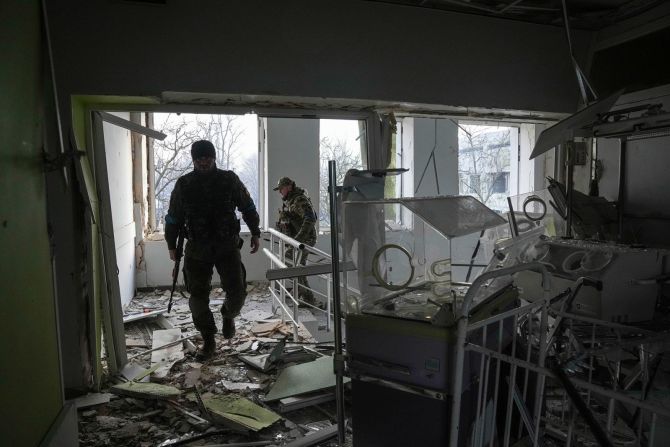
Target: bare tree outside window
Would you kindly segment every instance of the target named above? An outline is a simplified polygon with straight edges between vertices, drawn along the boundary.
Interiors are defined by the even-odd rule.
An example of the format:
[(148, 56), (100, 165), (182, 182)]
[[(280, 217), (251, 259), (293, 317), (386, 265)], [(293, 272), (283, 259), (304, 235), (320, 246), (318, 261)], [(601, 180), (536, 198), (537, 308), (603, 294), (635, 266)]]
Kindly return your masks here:
[(330, 214), (328, 186), (329, 182), (328, 165), (328, 160), (335, 160), (337, 169), (336, 173), (338, 186), (342, 184), (347, 171), (350, 169), (363, 169), (362, 159), (360, 152), (360, 145), (354, 148), (350, 147), (347, 141), (339, 139), (334, 140), (327, 136), (321, 138), (320, 143), (320, 162), (319, 215), (319, 227), (326, 228), (330, 227)]
[(466, 124), (459, 124), (459, 194), (473, 196), (492, 209), (503, 210), (505, 206), (505, 200), (509, 192), (510, 158), (511, 154), (510, 127), (500, 127)]
[(247, 187), (255, 202), (258, 203), (259, 193), (257, 126), (255, 115), (249, 117), (234, 115), (158, 114), (154, 114), (155, 128), (167, 135), (166, 140), (154, 142), (156, 218), (160, 228), (164, 222), (164, 218), (168, 210), (170, 195), (178, 178), (193, 169), (190, 151), (191, 144), (198, 140), (210, 140), (216, 148), (216, 161), (218, 169), (234, 170)]

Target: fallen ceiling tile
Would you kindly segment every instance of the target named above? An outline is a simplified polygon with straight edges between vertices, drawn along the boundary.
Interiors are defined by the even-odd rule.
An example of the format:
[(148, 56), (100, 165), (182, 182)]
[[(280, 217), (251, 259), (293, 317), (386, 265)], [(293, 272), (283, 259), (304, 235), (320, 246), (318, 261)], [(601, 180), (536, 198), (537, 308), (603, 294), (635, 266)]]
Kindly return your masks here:
[(257, 431), (269, 426), (281, 419), (279, 415), (256, 404), (245, 398), (227, 395), (223, 395), (207, 399), (203, 399), (203, 403), (213, 418), (221, 422), (234, 428)]
[[(314, 361), (288, 367), (282, 370), (272, 388), (265, 398), (265, 401), (271, 401), (297, 395), (334, 387), (336, 379), (333, 367), (333, 357), (325, 356)], [(350, 378), (344, 378), (345, 383), (349, 382)]]
[[(151, 364), (164, 363), (161, 367), (157, 368), (153, 375), (157, 378), (161, 379), (166, 377), (175, 362), (184, 358), (183, 347), (183, 343), (178, 344), (157, 350), (151, 353)], [(181, 330), (177, 328), (173, 329), (157, 330), (153, 332), (152, 349), (157, 348), (176, 341), (181, 338)]]
[(136, 382), (127, 382), (121, 384), (115, 385), (110, 388), (111, 392), (118, 395), (123, 395), (133, 397), (155, 399), (168, 399), (176, 397), (182, 394), (180, 390), (172, 386), (152, 383)]
[(79, 409), (85, 408), (106, 403), (110, 401), (111, 394), (107, 393), (90, 393), (83, 396), (78, 397), (74, 399), (75, 407)]

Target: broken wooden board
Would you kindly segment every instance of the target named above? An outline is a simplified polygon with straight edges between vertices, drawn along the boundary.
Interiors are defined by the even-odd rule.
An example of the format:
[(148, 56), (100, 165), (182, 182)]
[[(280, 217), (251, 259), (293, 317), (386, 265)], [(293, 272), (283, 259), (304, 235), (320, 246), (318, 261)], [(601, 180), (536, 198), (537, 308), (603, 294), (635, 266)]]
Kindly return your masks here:
[[(156, 378), (162, 379), (166, 377), (175, 362), (184, 358), (183, 347), (183, 343), (178, 344), (157, 350), (151, 353), (151, 362), (152, 366), (158, 363), (165, 363), (155, 370), (153, 374)], [(162, 346), (181, 339), (181, 329), (173, 329), (157, 330), (153, 332), (152, 349), (158, 348)]]
[(203, 399), (203, 403), (210, 415), (215, 420), (238, 429), (258, 431), (271, 425), (281, 419), (279, 415), (256, 404), (245, 398), (226, 395), (220, 395), (207, 399)]
[(111, 387), (110, 390), (113, 394), (122, 395), (140, 398), (153, 399), (169, 399), (177, 397), (181, 394), (180, 390), (172, 386), (152, 383), (138, 382), (126, 382)]
[[(333, 366), (333, 357), (328, 356), (324, 356), (312, 362), (305, 363), (288, 367), (282, 370), (272, 388), (266, 396), (264, 401), (272, 401), (292, 396), (298, 395), (330, 388), (335, 386), (336, 379)], [(351, 380), (345, 377), (343, 382), (347, 383)]]

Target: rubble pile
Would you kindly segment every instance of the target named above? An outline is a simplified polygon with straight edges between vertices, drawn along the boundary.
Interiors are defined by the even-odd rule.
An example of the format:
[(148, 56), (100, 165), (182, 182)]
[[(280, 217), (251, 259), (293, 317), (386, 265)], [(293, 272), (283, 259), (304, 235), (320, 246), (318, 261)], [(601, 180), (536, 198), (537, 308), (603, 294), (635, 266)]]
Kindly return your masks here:
[[(274, 313), (266, 282), (249, 285), (247, 301), (236, 321), (237, 332), (233, 339), (227, 340), (217, 333), (217, 352), (209, 361), (195, 361), (195, 349), (202, 341), (194, 327), (188, 306), (188, 294), (175, 294), (172, 311), (166, 314), (170, 292), (162, 290), (139, 293), (125, 309), (126, 346), (129, 362), (118, 374), (106, 378), (102, 403), (93, 396), (86, 396), (88, 404), (79, 405), (80, 446), (132, 446), (223, 445), (247, 446), (336, 445), (336, 425), (333, 369), (322, 365), (332, 364), (333, 343), (318, 343), (304, 325), (299, 325), (297, 341), (290, 320), (282, 321), (280, 308)], [(221, 315), (218, 310), (226, 294), (220, 289), (214, 289), (210, 296), (210, 304), (220, 329)], [(282, 398), (269, 399), (271, 393)]]

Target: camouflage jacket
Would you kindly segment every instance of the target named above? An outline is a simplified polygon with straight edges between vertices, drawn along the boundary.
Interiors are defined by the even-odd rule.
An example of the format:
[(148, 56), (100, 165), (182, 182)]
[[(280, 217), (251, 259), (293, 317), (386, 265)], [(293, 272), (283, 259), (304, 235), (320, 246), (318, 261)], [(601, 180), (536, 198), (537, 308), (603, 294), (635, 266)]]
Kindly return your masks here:
[(260, 236), (259, 217), (254, 202), (245, 186), (234, 172), (217, 169), (210, 173), (200, 173), (193, 171), (179, 178), (176, 183), (171, 195), (168, 214), (165, 219), (165, 238), (169, 249), (175, 249), (177, 242), (178, 231), (181, 225), (186, 225), (188, 243), (185, 254), (203, 258), (208, 256), (196, 256), (201, 253), (236, 247), (239, 241), (240, 225), (235, 213), (235, 209), (239, 210), (252, 235)]
[(304, 189), (297, 187), (283, 199), (283, 204), (276, 227), (281, 232), (295, 239), (300, 242), (313, 246), (316, 242), (316, 214), (309, 198)]

